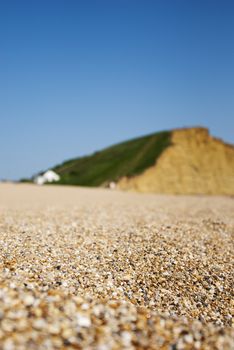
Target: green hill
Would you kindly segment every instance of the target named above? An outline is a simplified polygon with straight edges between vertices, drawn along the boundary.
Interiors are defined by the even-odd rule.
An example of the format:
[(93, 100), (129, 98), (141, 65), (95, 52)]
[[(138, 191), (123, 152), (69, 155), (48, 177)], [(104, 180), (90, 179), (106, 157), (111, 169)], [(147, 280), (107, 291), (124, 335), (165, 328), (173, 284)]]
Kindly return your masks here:
[(109, 182), (118, 180), (124, 176), (133, 176), (141, 173), (150, 166), (154, 165), (157, 159), (161, 154), (171, 143), (171, 132), (167, 131), (157, 133), (138, 138), (112, 146), (88, 156), (72, 159), (61, 164), (52, 169), (61, 176), (59, 184), (64, 184), (86, 186), (106, 186)]

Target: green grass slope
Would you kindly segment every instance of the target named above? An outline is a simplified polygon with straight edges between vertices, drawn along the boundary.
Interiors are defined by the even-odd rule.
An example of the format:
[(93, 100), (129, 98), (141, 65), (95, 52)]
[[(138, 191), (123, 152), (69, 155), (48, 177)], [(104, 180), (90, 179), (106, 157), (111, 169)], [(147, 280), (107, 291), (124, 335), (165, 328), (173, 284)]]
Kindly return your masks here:
[(53, 170), (57, 172), (61, 176), (61, 180), (56, 183), (64, 184), (86, 186), (99, 186), (106, 185), (111, 181), (116, 181), (124, 176), (131, 176), (142, 173), (145, 169), (153, 165), (161, 154), (170, 144), (171, 132), (167, 131), (157, 133), (138, 138), (115, 145), (93, 154), (92, 155), (69, 160), (60, 165), (56, 166)]

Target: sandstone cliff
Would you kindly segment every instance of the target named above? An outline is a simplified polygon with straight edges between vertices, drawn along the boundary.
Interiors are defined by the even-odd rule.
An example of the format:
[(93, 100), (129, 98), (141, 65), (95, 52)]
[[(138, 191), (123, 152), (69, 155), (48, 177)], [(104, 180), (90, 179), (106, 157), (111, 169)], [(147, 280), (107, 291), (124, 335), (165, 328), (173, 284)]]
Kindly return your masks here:
[(118, 184), (119, 188), (127, 190), (133, 190), (141, 192), (167, 193), (182, 194), (217, 194), (234, 195), (234, 147), (224, 143), (224, 142), (209, 135), (209, 131), (204, 128), (191, 128), (187, 129), (180, 129), (172, 131), (171, 138), (171, 144), (161, 155), (157, 160), (155, 164), (147, 169), (139, 175), (129, 178), (125, 177), (120, 180)]

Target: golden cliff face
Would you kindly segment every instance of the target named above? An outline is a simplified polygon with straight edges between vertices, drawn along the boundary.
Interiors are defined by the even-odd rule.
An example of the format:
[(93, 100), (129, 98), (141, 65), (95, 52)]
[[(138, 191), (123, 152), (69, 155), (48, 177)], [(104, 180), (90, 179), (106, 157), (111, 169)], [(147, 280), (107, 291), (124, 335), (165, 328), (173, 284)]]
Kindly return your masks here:
[(147, 169), (141, 174), (131, 178), (122, 178), (118, 184), (119, 188), (127, 190), (133, 190), (141, 192), (167, 193), (178, 194), (217, 194), (234, 195), (234, 147), (226, 144), (219, 140), (210, 136), (208, 130), (203, 128), (191, 128), (189, 129), (180, 129), (173, 131), (171, 140), (172, 145), (165, 150), (157, 161), (155, 165)]

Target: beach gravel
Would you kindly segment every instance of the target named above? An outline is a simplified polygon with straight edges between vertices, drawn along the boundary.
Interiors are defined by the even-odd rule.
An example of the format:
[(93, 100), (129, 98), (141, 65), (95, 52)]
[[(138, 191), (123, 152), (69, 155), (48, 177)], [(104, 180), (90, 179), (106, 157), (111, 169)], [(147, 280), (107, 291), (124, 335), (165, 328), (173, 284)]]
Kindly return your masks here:
[(186, 196), (168, 196), (128, 193), (98, 189), (88, 189), (53, 186), (37, 187), (32, 185), (0, 184), (0, 350), (37, 349), (95, 349), (99, 350), (120, 349), (167, 349), (171, 350), (194, 349), (234, 349), (233, 315), (234, 311), (233, 272), (234, 199), (230, 197)]

